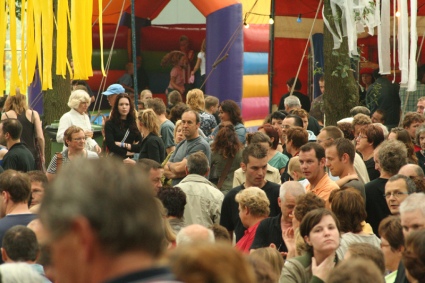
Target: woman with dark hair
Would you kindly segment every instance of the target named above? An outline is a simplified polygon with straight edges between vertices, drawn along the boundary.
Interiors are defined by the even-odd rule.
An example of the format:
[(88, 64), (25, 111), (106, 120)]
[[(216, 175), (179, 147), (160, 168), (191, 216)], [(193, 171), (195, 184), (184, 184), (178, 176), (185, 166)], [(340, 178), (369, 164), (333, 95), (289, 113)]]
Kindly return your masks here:
[(382, 128), (373, 124), (369, 124), (364, 126), (360, 128), (359, 133), (355, 138), (356, 144), (356, 150), (361, 153), (364, 162), (366, 166), (370, 181), (376, 179), (380, 176), (380, 172), (375, 169), (375, 162), (373, 156), (375, 148), (381, 144), (384, 140), (384, 134)]
[(380, 242), (379, 238), (375, 234), (363, 232), (363, 223), (367, 216), (366, 212), (364, 199), (356, 189), (352, 188), (347, 188), (349, 189), (337, 190), (332, 194), (331, 208), (340, 222), (340, 231), (342, 235), (341, 240), (341, 244), (337, 251), (338, 258), (342, 259), (347, 251), (349, 246), (354, 243), (368, 243), (380, 249)]
[(142, 140), (141, 134), (137, 126), (135, 114), (134, 105), (127, 93), (122, 93), (117, 96), (110, 117), (105, 124), (105, 142), (110, 156), (112, 155), (124, 159), (133, 156), (131, 149), (131, 144), (143, 141)]
[[(243, 121), (241, 115), (241, 111), (238, 105), (234, 101), (230, 100), (225, 100), (220, 103), (219, 109), (219, 117), (221, 121), (230, 121), (234, 127), (239, 140), (243, 144), (245, 144), (246, 138), (246, 129), (243, 124)], [(219, 128), (220, 127), (216, 127), (210, 137), (210, 139), (214, 139), (218, 132)]]
[(400, 127), (395, 127), (397, 128), (392, 128), (387, 138), (388, 140), (395, 139), (400, 141), (404, 143), (408, 152), (408, 163), (413, 164), (418, 164), (418, 158), (414, 150), (414, 145), (410, 136), (408, 132), (404, 129)]
[(316, 209), (306, 214), (302, 221), (299, 229), (301, 235), (305, 242), (307, 251), (304, 255), (287, 260), (281, 274), (280, 282), (290, 283), (309, 282), (326, 282), (330, 272), (338, 261), (336, 251), (340, 243), (339, 221), (333, 213), (326, 209)]
[(217, 185), (222, 174), (226, 167), (228, 162), (231, 162), (230, 166), (225, 175), (220, 190), (225, 194), (231, 189), (233, 188), (233, 183), (234, 171), (239, 168), (242, 157), (242, 153), (243, 145), (239, 141), (233, 125), (230, 121), (220, 123), (218, 134), (211, 145), (211, 166), (210, 181)]
[(268, 148), (268, 164), (279, 170), (280, 174), (284, 172), (286, 167), (289, 160), (289, 157), (284, 154), (283, 153), (278, 151), (277, 148), (279, 144), (279, 137), (278, 133), (270, 124), (266, 123), (258, 128), (258, 131), (267, 135), (270, 139), (269, 147)]

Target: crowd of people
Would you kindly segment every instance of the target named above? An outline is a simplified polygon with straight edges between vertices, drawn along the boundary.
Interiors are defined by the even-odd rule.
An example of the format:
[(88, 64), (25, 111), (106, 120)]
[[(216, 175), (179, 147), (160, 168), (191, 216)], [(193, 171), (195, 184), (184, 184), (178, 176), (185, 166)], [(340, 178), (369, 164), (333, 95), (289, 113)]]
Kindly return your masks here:
[[(56, 140), (64, 144), (62, 152), (53, 156), (46, 169), (44, 165), (44, 141), (39, 114), (28, 107), (22, 94), (7, 98), (0, 124), (1, 164), (0, 186), (1, 198), (0, 240), (2, 248), (1, 278), (10, 282), (309, 282), (425, 282), (425, 138), (424, 97), (417, 98), (417, 111), (404, 113), (399, 123), (386, 123), (385, 98), (374, 92), (372, 98), (365, 94), (366, 105), (351, 108), (351, 117), (344, 118), (335, 125), (323, 125), (326, 117), (317, 119), (308, 112), (319, 113), (325, 92), (324, 80), (320, 81), (323, 94), (318, 104), (299, 92), (301, 85), (294, 79), (288, 81), (288, 91), (294, 87), (295, 95), (283, 95), (280, 109), (267, 116), (256, 132), (247, 132), (238, 105), (232, 100), (220, 101), (198, 89), (188, 90), (186, 96), (171, 88), (166, 103), (146, 89), (141, 92), (139, 109), (135, 109), (134, 98), (127, 94), (125, 85), (113, 84), (104, 92), (112, 109), (103, 126), (103, 144), (95, 142), (87, 110), (92, 99), (83, 86), (72, 90), (68, 103), (70, 110), (61, 117)], [(370, 89), (385, 78), (380, 78), (366, 86)]]

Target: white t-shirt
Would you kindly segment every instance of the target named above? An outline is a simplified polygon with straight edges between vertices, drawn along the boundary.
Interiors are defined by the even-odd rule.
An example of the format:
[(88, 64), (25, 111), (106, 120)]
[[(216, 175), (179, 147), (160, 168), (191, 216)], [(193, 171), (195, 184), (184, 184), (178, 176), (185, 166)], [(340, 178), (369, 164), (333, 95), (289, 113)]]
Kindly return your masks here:
[(205, 53), (203, 52), (199, 52), (197, 56), (201, 61), (200, 67), (200, 71), (201, 75), (205, 75), (206, 71), (205, 62)]

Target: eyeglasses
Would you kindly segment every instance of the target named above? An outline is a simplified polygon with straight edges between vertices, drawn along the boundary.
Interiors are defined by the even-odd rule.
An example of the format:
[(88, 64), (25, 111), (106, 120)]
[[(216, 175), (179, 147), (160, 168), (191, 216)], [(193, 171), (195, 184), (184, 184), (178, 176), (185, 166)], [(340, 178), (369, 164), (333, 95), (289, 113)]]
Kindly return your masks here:
[(356, 138), (357, 139), (367, 138), (367, 136), (364, 136), (359, 134)]
[(86, 138), (84, 137), (80, 137), (82, 138), (77, 138), (71, 139), (74, 141), (79, 141), (86, 140)]
[(404, 195), (409, 195), (409, 193), (407, 192), (392, 192), (390, 193), (386, 193), (382, 196), (384, 196), (384, 198), (389, 199), (392, 195), (394, 198), (398, 198), (397, 199), (403, 196)]

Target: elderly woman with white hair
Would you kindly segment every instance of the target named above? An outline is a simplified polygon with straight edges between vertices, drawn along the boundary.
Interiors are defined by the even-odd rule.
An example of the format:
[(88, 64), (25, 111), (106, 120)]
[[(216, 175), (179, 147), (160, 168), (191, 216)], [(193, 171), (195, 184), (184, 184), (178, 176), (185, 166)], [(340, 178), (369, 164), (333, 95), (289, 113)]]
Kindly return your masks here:
[(58, 142), (64, 143), (64, 133), (66, 129), (73, 125), (79, 127), (83, 129), (86, 136), (86, 149), (97, 152), (98, 154), (101, 152), (101, 148), (93, 138), (93, 133), (90, 120), (87, 111), (90, 104), (90, 97), (86, 91), (82, 90), (74, 90), (69, 97), (68, 106), (72, 109), (63, 115), (60, 120), (56, 138)]

